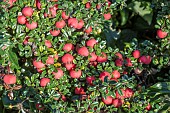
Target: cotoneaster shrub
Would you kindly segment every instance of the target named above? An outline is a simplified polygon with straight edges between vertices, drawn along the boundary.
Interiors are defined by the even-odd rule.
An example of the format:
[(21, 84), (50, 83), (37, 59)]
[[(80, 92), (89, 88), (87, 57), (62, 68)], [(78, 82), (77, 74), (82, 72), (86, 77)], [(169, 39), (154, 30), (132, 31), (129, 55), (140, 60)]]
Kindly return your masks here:
[[(156, 102), (152, 100), (153, 95), (148, 95), (152, 92), (152, 88), (147, 90), (149, 86), (154, 84), (151, 71), (154, 69), (159, 69), (158, 71), (169, 66), (169, 44), (169, 32), (166, 27), (166, 25), (157, 29), (157, 42), (147, 40), (141, 41), (134, 36), (130, 43), (123, 43), (123, 50), (113, 43), (111, 47), (108, 46), (107, 36), (104, 35), (106, 29), (114, 25), (118, 21), (119, 12), (127, 5), (125, 0), (121, 1), (109, 1), (105, 0), (95, 1), (96, 0), (89, 1), (85, 0), (81, 1), (77, 0), (78, 1), (48, 0), (34, 0), (36, 1), (29, 0), (25, 1), (19, 0), (14, 1), (2, 2), (1, 27), (0, 33), (2, 34), (0, 54), (0, 58), (1, 66), (3, 70), (1, 75), (1, 100), (5, 109), (15, 109), (24, 112), (95, 112), (128, 112), (128, 111), (141, 113), (151, 111), (157, 111), (164, 107), (160, 100)], [(160, 18), (158, 14), (156, 18)], [(154, 9), (157, 9), (156, 4)]]

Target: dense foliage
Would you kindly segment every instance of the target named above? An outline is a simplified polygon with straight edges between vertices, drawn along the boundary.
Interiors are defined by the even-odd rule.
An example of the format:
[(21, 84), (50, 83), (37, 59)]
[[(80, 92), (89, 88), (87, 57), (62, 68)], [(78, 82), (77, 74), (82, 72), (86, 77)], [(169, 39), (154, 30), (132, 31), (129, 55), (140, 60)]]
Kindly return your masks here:
[(12, 112), (31, 113), (61, 113), (65, 112), (68, 113), (72, 112), (85, 113), (97, 113), (101, 112), (110, 113), (125, 113), (130, 112), (134, 113), (155, 112), (165, 113), (170, 112), (170, 50), (170, 0), (77, 0), (4, 0), (1, 2), (0, 25), (0, 96), (0, 110), (4, 113)]

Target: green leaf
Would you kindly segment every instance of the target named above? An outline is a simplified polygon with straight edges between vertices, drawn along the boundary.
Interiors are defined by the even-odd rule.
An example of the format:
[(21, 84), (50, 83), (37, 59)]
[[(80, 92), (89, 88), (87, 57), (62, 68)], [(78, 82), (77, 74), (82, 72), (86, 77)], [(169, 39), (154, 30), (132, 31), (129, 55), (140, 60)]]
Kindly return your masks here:
[(135, 1), (131, 3), (128, 5), (128, 7), (131, 11), (132, 10), (141, 16), (148, 24), (149, 26), (151, 24), (153, 16), (153, 12), (151, 6), (150, 8), (151, 3), (149, 2), (144, 1), (140, 2), (139, 1)]
[(11, 47), (8, 51), (8, 56), (10, 61), (12, 65), (13, 66), (15, 66), (12, 68), (16, 69), (20, 69), (18, 62), (18, 58), (16, 54), (16, 53), (13, 52)]

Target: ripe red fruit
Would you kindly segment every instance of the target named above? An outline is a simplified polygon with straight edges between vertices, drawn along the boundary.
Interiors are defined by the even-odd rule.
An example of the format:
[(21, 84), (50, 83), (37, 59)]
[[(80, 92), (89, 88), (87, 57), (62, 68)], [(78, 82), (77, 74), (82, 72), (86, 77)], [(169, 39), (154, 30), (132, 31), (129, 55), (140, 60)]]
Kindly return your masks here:
[(80, 78), (82, 74), (82, 71), (79, 69), (78, 71), (74, 70), (71, 70), (69, 74), (70, 74), (71, 78)]
[(123, 60), (123, 57), (121, 53), (117, 52), (116, 54), (115, 52), (115, 56), (119, 57), (118, 58)]
[(45, 40), (45, 46), (47, 46), (47, 48), (53, 47), (52, 46), (51, 41), (49, 40)]
[(65, 63), (72, 63), (72, 62), (74, 58), (71, 54), (68, 53), (66, 54), (62, 57), (62, 62)]
[(11, 84), (15, 84), (16, 82), (16, 76), (12, 74), (6, 74), (3, 79), (4, 83), (9, 84), (7, 85)]
[(150, 64), (152, 59), (150, 56), (142, 56), (137, 60), (140, 62), (146, 64)]
[(121, 99), (114, 99), (113, 98), (112, 103), (114, 106), (114, 107), (119, 108), (121, 106), (122, 106), (123, 103)]
[(130, 67), (133, 65), (130, 58), (126, 58), (126, 61), (125, 66)]
[(98, 42), (93, 38), (91, 39), (87, 41), (86, 40), (86, 45), (92, 48), (94, 47), (94, 45)]
[(40, 10), (41, 9), (41, 5), (40, 0), (36, 0), (36, 7)]
[(148, 104), (145, 109), (149, 111), (153, 108), (152, 107), (148, 102)]
[(72, 50), (74, 50), (74, 45), (72, 43), (68, 43), (64, 45), (63, 50), (66, 50), (64, 51), (68, 52)]
[(77, 52), (78, 52), (79, 55), (84, 56), (88, 56), (89, 55), (89, 51), (88, 51), (87, 47), (84, 46), (84, 47), (79, 48)]
[(121, 67), (123, 65), (123, 61), (120, 59), (116, 59), (115, 61), (115, 65), (119, 67)]
[(66, 15), (66, 14), (63, 10), (62, 14), (62, 18), (65, 20), (67, 20), (69, 17), (69, 15)]
[(112, 104), (112, 100), (113, 100), (112, 96), (107, 96), (106, 99), (102, 98), (102, 101), (107, 105), (108, 105)]
[(57, 13), (56, 12), (57, 9), (53, 6), (54, 7), (51, 7), (49, 8), (50, 12), (50, 17), (55, 17)]
[(42, 78), (40, 81), (40, 85), (41, 87), (45, 87), (50, 81), (50, 79), (48, 78)]
[(150, 64), (152, 60), (151, 56), (146, 56), (146, 60), (145, 64)]
[(99, 77), (102, 82), (104, 82), (104, 79), (107, 75), (108, 79), (111, 79), (111, 77), (110, 73), (109, 73), (105, 71), (99, 74), (101, 75)]
[(107, 57), (106, 53), (102, 52), (101, 54), (103, 54), (101, 56), (97, 56), (97, 62), (98, 62), (102, 63), (107, 61)]
[(162, 39), (163, 38), (165, 38), (168, 34), (168, 33), (163, 31), (160, 29), (158, 30), (157, 31), (157, 36)]
[(92, 32), (92, 27), (91, 26), (86, 29), (85, 30), (86, 33), (89, 34)]
[(126, 88), (125, 91), (125, 97), (127, 98), (131, 98), (132, 97), (134, 93), (132, 89), (130, 88)]
[(63, 94), (61, 98), (63, 101), (66, 101), (67, 99)]
[(146, 61), (146, 56), (142, 56), (137, 60), (141, 63), (145, 63)]
[(134, 50), (132, 54), (134, 58), (139, 58), (140, 56), (140, 51), (138, 50)]
[(98, 10), (101, 8), (101, 4), (97, 4), (96, 7)]
[(76, 65), (73, 63), (66, 63), (65, 66), (68, 71), (70, 71), (70, 70), (75, 68)]
[(24, 45), (27, 45), (28, 43), (28, 41), (30, 37), (26, 36), (23, 42)]
[(75, 18), (69, 18), (68, 21), (68, 26), (72, 27), (76, 29), (78, 25), (78, 20)]
[(111, 15), (112, 14), (108, 13), (103, 15), (105, 19), (106, 20), (107, 20), (111, 19)]
[(26, 17), (22, 15), (20, 16), (18, 16), (17, 20), (19, 24), (25, 24), (26, 22)]
[(59, 20), (61, 21), (56, 22), (55, 26), (56, 24), (56, 28), (60, 28), (60, 29), (64, 28), (66, 24), (64, 20)]
[(52, 72), (52, 74), (53, 74), (55, 79), (60, 79), (64, 74), (62, 69), (58, 68), (57, 67), (57, 72)]
[(96, 61), (97, 57), (98, 56), (94, 53), (96, 52), (91, 52), (93, 53), (90, 53), (91, 58), (90, 56), (89, 61), (92, 61), (90, 62), (95, 61)]
[(34, 58), (33, 63), (34, 67), (39, 68), (44, 68), (45, 67), (45, 63), (44, 65), (41, 61), (36, 61)]
[(46, 59), (46, 64), (54, 64), (54, 58), (50, 56), (49, 56), (47, 60)]
[(37, 28), (38, 25), (36, 21), (35, 23), (34, 20), (32, 23), (26, 22), (26, 26), (29, 30), (33, 30), (33, 29)]
[(82, 94), (80, 95), (87, 94), (85, 93), (83, 88), (80, 88), (76, 87), (75, 90), (75, 94), (79, 94), (77, 95)]
[(50, 34), (53, 36), (58, 36), (60, 34), (60, 30), (50, 30)]
[(32, 8), (30, 7), (25, 7), (22, 9), (22, 13), (24, 16), (28, 16), (28, 17), (32, 16), (33, 12), (34, 12)]
[(113, 78), (116, 79), (120, 78), (120, 74), (118, 70), (115, 70), (111, 73), (113, 74)]
[(37, 68), (37, 72), (40, 73), (41, 73), (43, 72), (44, 71), (39, 68)]
[(89, 85), (93, 85), (93, 80), (94, 82), (95, 78), (94, 76), (88, 76), (87, 78), (86, 76), (86, 81)]
[(86, 8), (89, 9), (90, 9), (91, 5), (90, 2), (87, 2), (85, 5)]
[(84, 21), (82, 20), (81, 19), (77, 25), (77, 29), (81, 29), (84, 25)]
[(117, 92), (119, 91), (117, 89), (115, 93), (116, 93), (116, 98), (123, 99), (126, 97), (126, 94), (124, 89), (121, 89), (123, 95), (121, 95)]

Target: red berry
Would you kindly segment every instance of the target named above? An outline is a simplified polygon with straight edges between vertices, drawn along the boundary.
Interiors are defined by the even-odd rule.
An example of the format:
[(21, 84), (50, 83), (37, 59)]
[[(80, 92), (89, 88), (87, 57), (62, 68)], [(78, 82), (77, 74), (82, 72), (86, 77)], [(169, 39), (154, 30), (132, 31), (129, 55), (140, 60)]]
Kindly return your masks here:
[(123, 57), (121, 53), (117, 52), (116, 54), (115, 52), (115, 56), (119, 57), (118, 58), (123, 60)]
[(84, 25), (84, 21), (82, 20), (81, 19), (77, 25), (77, 29), (82, 29), (82, 28)]
[(165, 38), (168, 34), (168, 33), (163, 31), (160, 29), (158, 30), (157, 31), (157, 36), (162, 39), (163, 38)]
[(45, 67), (45, 63), (44, 65), (41, 61), (36, 61), (34, 58), (33, 63), (34, 67), (39, 68), (44, 68)]
[(105, 19), (106, 20), (107, 20), (111, 19), (111, 15), (112, 14), (108, 13), (103, 15)]
[(32, 23), (26, 22), (26, 26), (29, 30), (33, 30), (33, 29), (37, 28), (38, 25), (36, 21), (35, 23), (34, 20)]
[(107, 57), (106, 53), (102, 52), (101, 54), (103, 54), (101, 56), (97, 56), (97, 62), (98, 62), (102, 63), (107, 61)]
[(71, 78), (80, 78), (82, 74), (82, 71), (79, 69), (78, 71), (74, 70), (71, 70), (70, 73)]
[(120, 74), (118, 70), (115, 70), (111, 73), (113, 74), (113, 78), (116, 79), (120, 78)]
[(86, 33), (89, 34), (92, 32), (92, 27), (91, 26), (86, 29), (85, 30)]
[(50, 30), (50, 34), (53, 36), (58, 36), (60, 34), (60, 30)]
[(56, 22), (55, 26), (56, 24), (56, 28), (62, 29), (63, 28), (64, 28), (66, 24), (64, 20), (59, 20), (61, 21)]
[(41, 5), (40, 0), (36, 0), (36, 7), (40, 10), (41, 9)]
[(88, 51), (87, 47), (84, 46), (84, 47), (79, 48), (78, 50), (78, 54), (82, 56), (88, 56), (89, 55), (89, 51)]
[(101, 8), (101, 4), (97, 4), (96, 7), (98, 10)]
[(68, 21), (68, 26), (72, 27), (76, 29), (78, 25), (78, 20), (75, 18), (69, 18)]
[(75, 94), (79, 94), (77, 95), (81, 94), (81, 95), (85, 94), (84, 90), (85, 89), (81, 88), (76, 87), (75, 90)]
[(22, 15), (20, 16), (18, 16), (17, 20), (19, 24), (26, 24), (26, 17)]
[(152, 107), (150, 104), (148, 104), (145, 109), (149, 111), (153, 108)]
[(7, 85), (14, 84), (16, 83), (16, 76), (12, 74), (6, 74), (3, 79), (4, 83), (9, 84)]
[(121, 99), (114, 99), (113, 98), (112, 103), (114, 106), (114, 107), (119, 108), (121, 106), (122, 106), (123, 103)]
[(85, 6), (86, 6), (87, 9), (90, 9), (91, 5), (90, 2), (87, 2)]
[(125, 97), (127, 98), (131, 98), (132, 97), (134, 93), (132, 89), (130, 88), (126, 88), (125, 91)]
[(69, 71), (75, 68), (76, 65), (72, 63), (66, 63), (65, 66), (68, 71)]
[(29, 41), (28, 41), (30, 37), (26, 36), (23, 42), (24, 45), (27, 45)]
[(94, 45), (98, 42), (93, 38), (91, 39), (87, 41), (86, 40), (86, 45), (92, 48), (94, 47)]
[(137, 60), (140, 62), (144, 64), (150, 64), (152, 59), (150, 56), (142, 56)]
[(132, 54), (134, 58), (139, 58), (140, 56), (140, 51), (138, 50), (134, 50)]
[(52, 46), (51, 41), (49, 40), (45, 40), (45, 46), (47, 46), (47, 48), (51, 48)]
[(42, 78), (40, 81), (40, 85), (41, 87), (45, 87), (50, 81), (50, 79), (48, 78)]
[(102, 101), (107, 105), (108, 105), (112, 104), (112, 100), (113, 100), (112, 96), (107, 96), (106, 99), (102, 98)]
[(90, 53), (91, 58), (90, 56), (89, 61), (92, 61), (90, 62), (95, 61), (96, 61), (97, 57), (98, 56), (94, 53), (96, 52), (91, 52), (93, 53)]
[(28, 17), (32, 16), (33, 12), (34, 12), (32, 8), (30, 7), (25, 7), (22, 9), (22, 13), (24, 16), (28, 16)]
[(66, 14), (63, 10), (62, 14), (62, 18), (65, 20), (67, 20), (69, 17), (69, 15), (66, 15)]
[(46, 64), (54, 64), (54, 58), (50, 56), (49, 56), (47, 60), (46, 59)]
[(126, 58), (126, 61), (125, 66), (130, 67), (133, 65), (130, 58)]
[(58, 68), (57, 67), (57, 72), (52, 72), (52, 74), (53, 74), (55, 79), (60, 79), (64, 74), (62, 69)]
[(93, 85), (93, 80), (94, 82), (95, 78), (94, 76), (88, 76), (87, 78), (86, 76), (86, 81), (89, 85)]
[(64, 45), (63, 50), (66, 50), (64, 51), (68, 52), (72, 50), (74, 50), (74, 45), (72, 43), (68, 43)]
[(107, 75), (108, 79), (111, 79), (111, 77), (110, 73), (109, 73), (105, 71), (99, 74), (101, 75), (99, 77), (102, 82), (104, 82), (104, 79)]
[(62, 57), (62, 62), (65, 63), (72, 63), (72, 62), (74, 58), (71, 54), (68, 53), (66, 54)]
[(115, 65), (119, 67), (121, 67), (123, 65), (123, 61), (120, 59), (116, 59), (115, 61)]
[(67, 99), (63, 94), (61, 98), (63, 101), (66, 101)]

